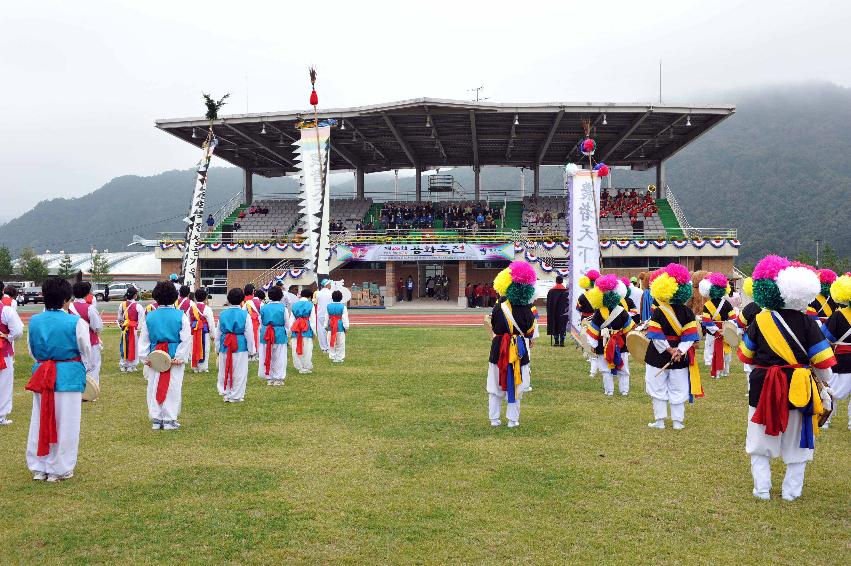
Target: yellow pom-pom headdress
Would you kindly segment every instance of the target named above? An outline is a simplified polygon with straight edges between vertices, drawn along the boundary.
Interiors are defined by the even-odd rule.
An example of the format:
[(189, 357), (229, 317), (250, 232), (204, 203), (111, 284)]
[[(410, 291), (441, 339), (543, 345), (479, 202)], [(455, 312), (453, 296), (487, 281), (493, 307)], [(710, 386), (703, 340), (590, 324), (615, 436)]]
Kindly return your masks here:
[(753, 281), (752, 277), (748, 277), (744, 280), (742, 290), (745, 295), (752, 298), (753, 296)]
[(654, 279), (650, 286), (651, 296), (658, 301), (668, 303), (679, 288), (679, 285), (675, 279), (666, 273), (664, 273)]
[(836, 281), (831, 284), (830, 293), (834, 301), (841, 304), (847, 304), (851, 303), (851, 276), (847, 275), (842, 275), (836, 279)]
[(585, 295), (593, 309), (599, 309), (603, 304), (603, 298), (604, 294), (599, 288), (593, 287), (586, 292)]

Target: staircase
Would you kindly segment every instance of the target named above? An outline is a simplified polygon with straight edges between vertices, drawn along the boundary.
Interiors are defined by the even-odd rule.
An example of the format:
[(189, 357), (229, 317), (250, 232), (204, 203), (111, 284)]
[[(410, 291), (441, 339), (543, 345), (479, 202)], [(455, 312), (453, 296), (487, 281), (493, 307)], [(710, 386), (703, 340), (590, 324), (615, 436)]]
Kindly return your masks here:
[(292, 259), (283, 259), (271, 268), (268, 269), (252, 281), (252, 283), (256, 288), (260, 289), (274, 279), (281, 273), (292, 267), (293, 263)]
[(378, 229), (381, 211), (383, 207), (383, 203), (376, 203), (374, 202), (366, 214), (363, 220), (363, 224), (368, 227), (372, 229)]
[(664, 199), (657, 199), (656, 202), (659, 212), (659, 216), (669, 238), (685, 238), (684, 232), (669, 202)]
[(521, 201), (511, 201), (507, 202), (505, 210), (504, 229), (509, 230), (521, 230), (523, 207)]

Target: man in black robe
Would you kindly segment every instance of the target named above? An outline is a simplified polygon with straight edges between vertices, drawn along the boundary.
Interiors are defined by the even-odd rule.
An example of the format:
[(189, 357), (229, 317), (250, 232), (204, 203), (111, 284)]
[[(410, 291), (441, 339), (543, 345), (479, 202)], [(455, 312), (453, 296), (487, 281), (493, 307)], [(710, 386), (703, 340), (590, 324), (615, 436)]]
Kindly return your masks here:
[(569, 316), (569, 295), (568, 291), (563, 284), (563, 276), (557, 276), (556, 280), (556, 284), (548, 293), (546, 301), (547, 319), (547, 334), (554, 338), (552, 340), (552, 345), (556, 347), (564, 347), (564, 344)]

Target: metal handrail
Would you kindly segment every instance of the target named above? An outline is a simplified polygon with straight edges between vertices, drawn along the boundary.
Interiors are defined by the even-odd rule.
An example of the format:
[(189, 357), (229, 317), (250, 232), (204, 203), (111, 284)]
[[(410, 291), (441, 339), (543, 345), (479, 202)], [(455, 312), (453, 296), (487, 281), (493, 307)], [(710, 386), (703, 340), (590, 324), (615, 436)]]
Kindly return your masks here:
[(676, 198), (670, 187), (666, 185), (666, 198), (686, 238), (691, 238), (690, 232), (693, 229), (689, 223)]
[(239, 191), (222, 204), (217, 211), (213, 214), (214, 226), (219, 226), (223, 220), (229, 216), (242, 204), (243, 196), (242, 191)]
[(293, 263), (292, 259), (283, 259), (272, 267), (263, 272), (262, 274), (255, 278), (252, 282), (256, 288), (260, 288), (276, 277), (281, 272), (292, 267)]

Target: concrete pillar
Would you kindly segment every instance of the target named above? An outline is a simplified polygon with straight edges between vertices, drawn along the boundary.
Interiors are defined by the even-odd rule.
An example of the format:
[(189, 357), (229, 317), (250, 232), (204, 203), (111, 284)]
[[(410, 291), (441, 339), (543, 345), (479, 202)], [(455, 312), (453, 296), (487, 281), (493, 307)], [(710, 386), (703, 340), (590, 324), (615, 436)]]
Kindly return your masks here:
[(465, 292), (467, 284), (467, 275), (468, 261), (461, 260), (458, 264), (458, 305), (460, 307), (467, 307), (467, 299), (465, 295)]
[(474, 198), (476, 201), (480, 200), (481, 190), (481, 168), (477, 166), (474, 170), (474, 194), (475, 194)]
[(666, 167), (664, 161), (659, 161), (656, 165), (656, 182), (658, 198), (663, 199), (667, 198), (666, 189)]
[(244, 169), (244, 190), (243, 195), (245, 204), (250, 204), (253, 200), (253, 171), (249, 169)]
[(540, 164), (537, 163), (532, 166), (533, 174), (533, 193), (536, 198), (539, 196), (540, 188)]
[(364, 183), (364, 171), (362, 167), (358, 167), (356, 170), (356, 198), (363, 199), (365, 194)]
[(416, 189), (415, 196), (416, 201), (422, 201), (422, 168), (418, 165), (416, 168), (415, 185)]
[(385, 307), (394, 306), (396, 299), (396, 277), (395, 262), (386, 262), (385, 277), (386, 292), (385, 293), (384, 303)]

